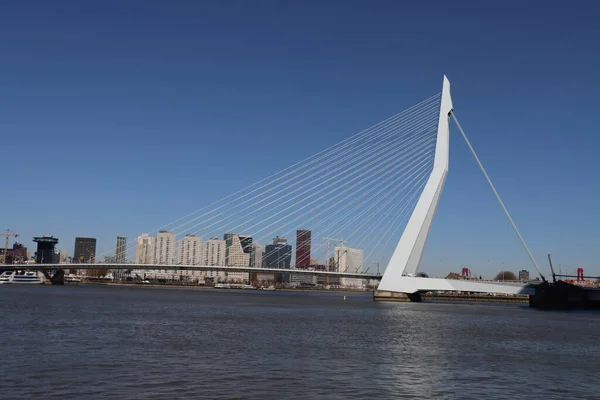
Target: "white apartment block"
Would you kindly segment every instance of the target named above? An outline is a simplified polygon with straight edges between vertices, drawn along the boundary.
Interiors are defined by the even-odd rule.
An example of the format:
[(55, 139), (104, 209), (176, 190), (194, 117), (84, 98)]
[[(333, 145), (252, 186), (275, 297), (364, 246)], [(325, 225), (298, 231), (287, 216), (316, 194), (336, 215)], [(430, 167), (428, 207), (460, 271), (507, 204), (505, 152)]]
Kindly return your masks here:
[(159, 232), (153, 241), (153, 250), (152, 255), (153, 264), (174, 265), (176, 260), (175, 256), (176, 248), (176, 235), (168, 232), (169, 231), (159, 231)]
[[(183, 265), (202, 265), (202, 252), (203, 254), (202, 238), (194, 235), (188, 234), (179, 242), (178, 259), (178, 264)], [(205, 278), (205, 272), (197, 270), (178, 270), (177, 274), (180, 281), (193, 282), (203, 281)]]
[[(179, 243), (178, 256), (178, 265), (198, 265), (202, 264), (202, 238), (188, 233)], [(178, 270), (176, 272), (180, 281), (189, 282), (205, 281), (205, 272), (197, 270)]]
[(202, 262), (202, 238), (194, 235), (188, 234), (179, 242), (178, 261), (178, 265), (200, 265)]
[[(216, 238), (211, 238), (203, 244), (202, 255), (202, 265), (213, 266), (225, 266), (225, 260), (226, 244), (225, 240), (220, 240)], [(226, 277), (224, 271), (205, 271), (205, 277), (212, 279), (218, 282), (224, 281)]]
[(151, 237), (147, 234), (142, 234), (137, 237), (136, 244), (136, 257), (135, 264), (151, 264), (153, 259), (153, 237)]
[(202, 255), (202, 265), (213, 266), (225, 266), (225, 254), (226, 244), (224, 240), (220, 240), (215, 238), (211, 238), (203, 244)]

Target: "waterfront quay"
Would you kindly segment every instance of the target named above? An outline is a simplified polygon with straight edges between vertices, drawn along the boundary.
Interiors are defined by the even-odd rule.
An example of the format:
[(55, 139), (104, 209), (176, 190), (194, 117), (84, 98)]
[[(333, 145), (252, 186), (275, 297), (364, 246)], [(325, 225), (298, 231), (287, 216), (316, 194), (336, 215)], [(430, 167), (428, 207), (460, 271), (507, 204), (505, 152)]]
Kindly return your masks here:
[(428, 292), (420, 294), (410, 294), (391, 292), (386, 292), (374, 291), (374, 300), (379, 301), (401, 302), (428, 301), (456, 302), (491, 303), (512, 303), (525, 304), (529, 303), (529, 294), (508, 294), (486, 293), (454, 292)]
[[(376, 295), (377, 291), (372, 288), (350, 288), (333, 285), (300, 285), (280, 284), (268, 287), (237, 284), (219, 285), (186, 283), (184, 282), (167, 282), (149, 281), (145, 283), (140, 282), (126, 281), (117, 282), (98, 279), (85, 279), (74, 281), (66, 281), (67, 284), (81, 284), (132, 287), (138, 287), (172, 289), (211, 290), (260, 290), (275, 290), (280, 291), (303, 292), (359, 293), (372, 292), (374, 300), (378, 300)], [(430, 292), (421, 294), (421, 301), (484, 303), (498, 303), (527, 304), (529, 301), (529, 295), (514, 295), (471, 293), (447, 292)], [(411, 302), (410, 296), (406, 294), (395, 293), (393, 297), (386, 297), (384, 301), (399, 302)]]
[(145, 281), (109, 280), (94, 278), (87, 278), (83, 277), (73, 278), (66, 277), (65, 282), (66, 285), (99, 285), (119, 287), (163, 288), (168, 289), (213, 290), (218, 290), (273, 291), (318, 292), (345, 292), (368, 293), (373, 291), (373, 287), (346, 287), (338, 285), (327, 285), (319, 284), (315, 285), (303, 284), (300, 285), (287, 283), (280, 283), (272, 285), (255, 285), (239, 283), (228, 283), (224, 284), (215, 282), (197, 283), (181, 281), (173, 281), (159, 280)]
[[(79, 274), (63, 274), (60, 281), (53, 280), (57, 271), (66, 271), (62, 269), (58, 270), (50, 270), (55, 274), (48, 279), (45, 275), (49, 275), (47, 270), (38, 274), (42, 280), (49, 284), (63, 283), (68, 285), (79, 284), (159, 288), (171, 289), (182, 288), (194, 290), (199, 289), (238, 290), (270, 290), (308, 292), (355, 292), (372, 293), (372, 299), (376, 301), (407, 302), (433, 301), (452, 302), (522, 303), (529, 303), (529, 294), (521, 294), (480, 293), (467, 291), (451, 291), (441, 290), (412, 293), (405, 293), (382, 291), (377, 290), (377, 280), (358, 280), (362, 284), (354, 286), (341, 285), (330, 275), (339, 275), (320, 271), (307, 271), (285, 270), (289, 273), (299, 272), (303, 274), (312, 275), (311, 283), (304, 281), (277, 282), (273, 280), (230, 280), (224, 281), (209, 279), (203, 280), (199, 279), (191, 280), (189, 276), (172, 273), (160, 277), (148, 278), (144, 275), (119, 274), (117, 269), (102, 277), (88, 275), (87, 272), (94, 271), (91, 266), (109, 266), (101, 264), (91, 265), (77, 265)], [(178, 269), (191, 269), (195, 267), (187, 267), (177, 266)], [(40, 265), (30, 264), (29, 268)], [(237, 271), (243, 268), (231, 268)], [(358, 274), (348, 274), (354, 276)]]

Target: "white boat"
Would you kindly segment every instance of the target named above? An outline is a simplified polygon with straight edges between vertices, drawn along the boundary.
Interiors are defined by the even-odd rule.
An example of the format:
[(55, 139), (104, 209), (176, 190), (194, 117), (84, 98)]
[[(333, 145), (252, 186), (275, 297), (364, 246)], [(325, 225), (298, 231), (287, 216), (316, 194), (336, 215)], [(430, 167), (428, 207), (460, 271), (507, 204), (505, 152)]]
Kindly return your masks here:
[(245, 284), (224, 284), (218, 283), (214, 285), (215, 290), (216, 289), (236, 289), (253, 290), (257, 289), (257, 288), (251, 285)]
[(231, 285), (227, 284), (222, 284), (218, 283), (214, 285), (215, 290), (216, 289), (230, 289), (231, 287)]
[(0, 276), (0, 284), (44, 284), (43, 280), (38, 276), (38, 273), (30, 271), (25, 272), (19, 271), (4, 271)]
[(64, 277), (65, 284), (66, 283), (81, 283), (82, 281), (81, 277), (71, 274), (70, 274)]

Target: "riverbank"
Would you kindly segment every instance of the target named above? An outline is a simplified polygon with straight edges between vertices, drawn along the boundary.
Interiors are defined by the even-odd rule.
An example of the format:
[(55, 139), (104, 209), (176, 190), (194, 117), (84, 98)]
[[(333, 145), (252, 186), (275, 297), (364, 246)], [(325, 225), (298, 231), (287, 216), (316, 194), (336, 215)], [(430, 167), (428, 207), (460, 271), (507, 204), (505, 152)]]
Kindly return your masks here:
[[(458, 293), (449, 293), (437, 294), (431, 293), (421, 295), (421, 301), (426, 302), (458, 302), (479, 303), (483, 302), (488, 303), (502, 303), (525, 304), (529, 303), (529, 296), (525, 295), (494, 295), (480, 294)], [(192, 290), (209, 290), (221, 292), (260, 291), (264, 291), (259, 289), (223, 288), (215, 288), (209, 285), (158, 284), (145, 284), (114, 282), (97, 282), (92, 281), (79, 283), (78, 285), (108, 286), (115, 287), (137, 287), (141, 288), (179, 290), (183, 289)], [(329, 289), (295, 288), (278, 288), (273, 291), (282, 292), (328, 293), (351, 294), (358, 294), (373, 293), (372, 291), (349, 289)], [(379, 298), (375, 295), (373, 299), (377, 301), (396, 302), (411, 302), (410, 298), (406, 295), (398, 294), (393, 298)]]
[(123, 287), (134, 287), (158, 289), (178, 289), (201, 290), (228, 291), (270, 291), (285, 292), (330, 293), (373, 293), (369, 290), (345, 289), (328, 289), (294, 288), (278, 288), (274, 290), (250, 289), (224, 288), (215, 288), (209, 285), (192, 285), (170, 284), (140, 284), (116, 282), (100, 282), (88, 281), (90, 282), (69, 283), (66, 285), (89, 285), (100, 286)]

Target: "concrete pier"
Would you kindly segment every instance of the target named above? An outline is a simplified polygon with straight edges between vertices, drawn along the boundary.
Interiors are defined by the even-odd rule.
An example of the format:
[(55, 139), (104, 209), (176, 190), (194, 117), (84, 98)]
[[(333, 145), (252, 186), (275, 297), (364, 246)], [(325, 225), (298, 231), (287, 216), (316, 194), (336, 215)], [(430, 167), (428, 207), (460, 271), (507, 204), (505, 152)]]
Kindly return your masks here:
[(450, 292), (444, 293), (437, 293), (421, 294), (417, 292), (413, 294), (388, 291), (382, 291), (376, 290), (373, 295), (374, 301), (403, 302), (439, 301), (456, 302), (454, 301), (467, 302), (484, 302), (507, 303), (518, 303), (525, 304), (529, 302), (529, 295), (494, 294), (468, 293), (454, 293)]
[(402, 302), (421, 302), (421, 296), (418, 292), (413, 294), (397, 292), (381, 290), (376, 290), (373, 294), (374, 301), (379, 301)]

